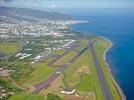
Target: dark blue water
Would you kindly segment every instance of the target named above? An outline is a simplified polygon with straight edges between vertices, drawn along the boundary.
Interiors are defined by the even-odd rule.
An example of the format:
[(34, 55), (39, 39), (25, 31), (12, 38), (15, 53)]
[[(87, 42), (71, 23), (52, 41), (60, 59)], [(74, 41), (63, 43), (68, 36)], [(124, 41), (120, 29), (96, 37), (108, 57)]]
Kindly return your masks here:
[(72, 14), (78, 19), (90, 21), (89, 23), (85, 23), (79, 24), (73, 26), (73, 30), (75, 30), (85, 32), (90, 32), (95, 34), (104, 36), (108, 38), (112, 41), (114, 46), (107, 52), (107, 60), (110, 65), (112, 68), (114, 75), (115, 78), (122, 89), (127, 98), (127, 100), (134, 100), (134, 14), (133, 14), (129, 12), (128, 13), (124, 12), (121, 13), (107, 13), (103, 14), (99, 13), (86, 13), (80, 14), (82, 13)]

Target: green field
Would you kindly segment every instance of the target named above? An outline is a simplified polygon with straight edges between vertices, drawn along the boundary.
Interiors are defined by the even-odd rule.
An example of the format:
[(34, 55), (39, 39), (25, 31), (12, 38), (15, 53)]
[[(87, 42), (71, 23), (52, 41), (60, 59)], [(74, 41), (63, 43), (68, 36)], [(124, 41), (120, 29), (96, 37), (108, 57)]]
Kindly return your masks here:
[(92, 76), (87, 74), (82, 74), (81, 77), (81, 81), (76, 88), (78, 89), (76, 90), (88, 92), (90, 91), (94, 91), (94, 83), (92, 79)]
[(57, 61), (53, 64), (55, 65), (63, 65), (64, 64), (76, 54), (76, 52), (75, 51), (71, 51), (65, 55)]
[(9, 98), (8, 100), (47, 100), (44, 98), (46, 97), (40, 94), (32, 94), (24, 92), (20, 93), (19, 93)]
[(78, 58), (76, 60), (65, 72), (64, 82), (67, 87), (76, 88), (77, 91), (80, 92), (94, 92), (96, 95), (97, 100), (103, 100), (103, 97), (102, 92), (100, 86), (100, 85), (96, 71), (93, 60), (92, 61), (92, 57), (90, 51), (91, 50), (88, 50), (85, 52)]
[(48, 66), (46, 62), (41, 62), (43, 63), (37, 63), (32, 66), (33, 71), (28, 75), (30, 77), (25, 76), (27, 77), (22, 78), (22, 83), (23, 81), (22, 85), (27, 87), (28, 86), (32, 86), (45, 80), (55, 69), (55, 68)]
[(28, 67), (28, 63), (27, 62), (23, 62), (17, 61), (18, 62), (14, 62), (14, 63), (9, 65), (9, 68), (15, 71), (11, 74), (11, 76), (16, 82), (20, 84), (22, 82), (20, 82), (23, 77), (27, 75), (31, 72), (29, 68)]
[(7, 42), (4, 42), (0, 43), (0, 52), (2, 52), (8, 54), (13, 54), (17, 52), (20, 48), (18, 47), (20, 47), (19, 44), (20, 43), (13, 43)]
[(40, 82), (45, 80), (55, 69), (54, 67), (51, 67), (46, 64), (49, 62), (45, 61), (47, 62), (42, 62), (36, 63), (32, 65), (29, 64), (29, 62), (18, 61), (14, 63), (9, 66), (11, 69), (15, 70), (15, 72), (11, 74), (11, 76), (17, 83), (18, 84), (25, 87), (32, 86)]
[(53, 54), (57, 55), (61, 55), (65, 53), (64, 50), (56, 50), (52, 52), (54, 53)]
[[(82, 55), (78, 58), (77, 59), (65, 72), (65, 77), (64, 81), (65, 83), (68, 87), (72, 87), (76, 85), (80, 82), (80, 78), (79, 75), (80, 77), (82, 72), (79, 72), (78, 68), (79, 69), (82, 67), (86, 67), (87, 70), (86, 71), (88, 71), (89, 74), (90, 69), (89, 62), (87, 58), (89, 57), (84, 55), (87, 55), (85, 54), (84, 54)], [(81, 60), (84, 59), (83, 61)], [(84, 71), (86, 70), (82, 70)]]
[[(65, 71), (65, 73), (64, 82), (67, 87), (76, 87), (78, 91), (93, 91), (97, 94), (96, 95), (97, 100), (103, 99), (102, 90), (101, 92), (100, 84), (98, 80), (98, 78), (94, 64), (94, 62), (90, 53), (90, 51), (89, 50), (87, 55), (87, 51), (77, 59), (70, 67), (70, 68)], [(105, 50), (109, 47), (110, 43), (110, 42), (102, 38), (98, 38), (96, 39), (97, 41), (94, 46), (95, 50), (96, 50), (97, 56), (100, 62), (102, 68), (106, 77), (106, 79), (108, 83), (110, 89), (113, 96), (114, 100), (120, 100), (120, 97), (118, 92), (117, 87), (116, 88), (113, 79), (112, 81), (111, 75), (108, 68), (106, 67), (108, 67), (106, 63), (103, 58), (103, 54)], [(90, 67), (90, 72), (89, 76), (88, 74), (79, 73), (78, 75), (74, 76), (75, 72), (83, 65), (86, 65), (84, 64), (90, 65), (87, 67)], [(86, 41), (81, 41), (81, 43), (86, 44), (87, 41), (85, 40)], [(90, 84), (90, 85), (87, 84), (91, 83)]]
[(41, 94), (36, 94), (30, 93), (23, 92), (19, 93), (9, 98), (8, 100), (64, 100), (58, 96), (54, 94), (50, 93), (46, 96), (45, 96)]
[(5, 87), (3, 88), (11, 92), (17, 92), (21, 91), (21, 90), (14, 86), (11, 82), (11, 81), (6, 78), (4, 78), (0, 77), (0, 87)]

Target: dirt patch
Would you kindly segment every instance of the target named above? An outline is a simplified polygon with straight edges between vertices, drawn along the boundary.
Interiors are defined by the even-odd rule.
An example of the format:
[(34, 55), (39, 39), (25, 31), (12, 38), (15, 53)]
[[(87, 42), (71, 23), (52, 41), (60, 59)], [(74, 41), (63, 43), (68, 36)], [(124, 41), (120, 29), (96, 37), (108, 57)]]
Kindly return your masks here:
[(90, 74), (90, 70), (89, 65), (83, 65), (85, 66), (81, 66), (74, 74), (74, 77), (78, 77), (82, 74), (80, 73)]
[(64, 86), (62, 81), (62, 77), (64, 76), (61, 75), (53, 81), (47, 89), (43, 89), (41, 92), (42, 93), (45, 95), (49, 94), (47, 93), (52, 93), (59, 94), (62, 89)]
[(84, 100), (84, 98), (80, 96), (64, 96), (63, 100)]
[(85, 100), (96, 100), (96, 97), (94, 92), (92, 92), (88, 93), (88, 94), (84, 96)]
[(83, 93), (80, 95), (67, 95), (63, 97), (63, 100), (95, 100), (96, 98), (95, 97), (95, 93), (94, 92), (90, 92), (88, 93)]
[(11, 72), (11, 70), (0, 70), (0, 76), (2, 77), (6, 77), (10, 76)]
[(27, 92), (31, 93), (35, 91), (36, 88), (34, 87), (28, 87), (30, 88), (26, 88), (28, 89)]

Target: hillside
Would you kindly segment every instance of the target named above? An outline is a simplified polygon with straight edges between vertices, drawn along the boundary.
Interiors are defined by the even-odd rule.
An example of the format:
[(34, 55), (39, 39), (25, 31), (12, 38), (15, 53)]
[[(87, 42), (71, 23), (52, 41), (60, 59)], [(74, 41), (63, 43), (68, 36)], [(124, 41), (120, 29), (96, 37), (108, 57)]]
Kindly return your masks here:
[(73, 20), (74, 18), (73, 17), (68, 15), (55, 12), (50, 12), (35, 10), (26, 8), (22, 8), (8, 7), (0, 7), (0, 16), (4, 16), (13, 17), (17, 19), (21, 19), (22, 21), (22, 19), (27, 20), (32, 17), (33, 18), (41, 19), (56, 20)]

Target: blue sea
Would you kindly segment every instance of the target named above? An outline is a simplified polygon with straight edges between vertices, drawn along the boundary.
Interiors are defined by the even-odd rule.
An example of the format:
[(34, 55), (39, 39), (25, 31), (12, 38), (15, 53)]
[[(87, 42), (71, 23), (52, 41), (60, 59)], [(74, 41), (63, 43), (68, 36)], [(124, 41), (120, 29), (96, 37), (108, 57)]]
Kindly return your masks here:
[(134, 100), (134, 13), (128, 11), (121, 12), (116, 11), (115, 13), (113, 12), (108, 12), (100, 13), (102, 12), (97, 12), (73, 13), (72, 15), (77, 19), (89, 21), (88, 23), (83, 23), (74, 25), (72, 28), (72, 29), (76, 31), (87, 32), (99, 35), (104, 36), (111, 40), (113, 42), (113, 46), (107, 53), (107, 61), (112, 69), (114, 77), (120, 86), (127, 98), (127, 100)]

